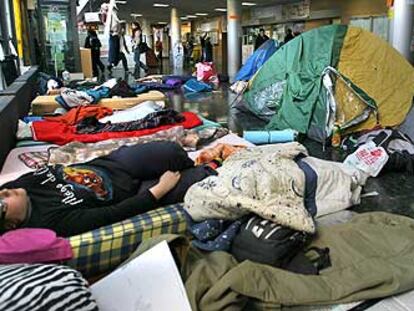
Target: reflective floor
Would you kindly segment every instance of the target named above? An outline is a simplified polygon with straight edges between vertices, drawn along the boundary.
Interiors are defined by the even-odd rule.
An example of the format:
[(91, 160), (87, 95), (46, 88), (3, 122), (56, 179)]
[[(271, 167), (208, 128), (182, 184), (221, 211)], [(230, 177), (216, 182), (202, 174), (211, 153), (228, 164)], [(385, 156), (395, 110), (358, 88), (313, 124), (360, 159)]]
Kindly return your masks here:
[[(222, 83), (218, 90), (210, 93), (203, 93), (195, 95), (186, 95), (180, 90), (167, 93), (167, 105), (178, 111), (190, 111), (198, 113), (204, 117), (220, 123), (234, 132), (242, 135), (243, 130), (252, 129), (261, 129), (267, 124), (247, 111), (242, 105), (237, 104), (240, 99), (230, 92), (228, 83)], [(370, 178), (363, 192), (372, 196), (363, 197), (360, 205), (354, 207), (353, 210), (358, 212), (379, 211), (389, 212), (408, 216), (414, 218), (414, 176), (410, 176), (402, 173), (388, 173), (376, 178)], [(307, 139), (300, 140), (308, 149), (310, 155), (328, 160), (341, 161), (346, 157), (345, 153), (329, 147), (324, 150), (321, 144)], [(173, 73), (172, 69), (167, 62), (164, 62), (163, 71), (164, 75)], [(122, 77), (123, 73), (123, 69), (115, 69), (114, 76)], [(191, 68), (185, 68), (184, 73), (191, 73)], [(128, 81), (133, 82), (131, 75)]]

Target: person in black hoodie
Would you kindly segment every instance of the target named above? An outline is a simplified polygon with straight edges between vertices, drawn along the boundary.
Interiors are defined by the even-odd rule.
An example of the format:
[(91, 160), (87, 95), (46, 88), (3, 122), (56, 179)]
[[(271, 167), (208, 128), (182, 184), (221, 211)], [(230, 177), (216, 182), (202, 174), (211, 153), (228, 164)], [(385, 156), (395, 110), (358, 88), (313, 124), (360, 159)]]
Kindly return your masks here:
[(204, 36), (200, 36), (200, 41), (202, 49), (202, 62), (213, 62), (213, 47), (210, 39), (207, 35), (209, 34), (205, 33)]
[(265, 34), (265, 30), (260, 28), (259, 33), (256, 39), (254, 49), (255, 51), (264, 43), (269, 40), (269, 37)]
[[(121, 148), (107, 156), (96, 159), (84, 164), (78, 164), (65, 167), (60, 165), (43, 167), (34, 172), (22, 176), (15, 180), (0, 187), (0, 227), (3, 231), (22, 227), (51, 229), (61, 236), (72, 236), (123, 220), (148, 211), (158, 206), (157, 202), (173, 189), (180, 180), (180, 171), (193, 168), (194, 164), (185, 151), (178, 144), (170, 142), (153, 142), (145, 144)], [(144, 180), (158, 180), (146, 189), (139, 189)]]
[(84, 47), (87, 48), (91, 49), (91, 53), (93, 72), (94, 77), (99, 77), (99, 68), (101, 71), (104, 75), (105, 67), (100, 58), (100, 50), (102, 45), (95, 30), (89, 29), (88, 34), (86, 38)]

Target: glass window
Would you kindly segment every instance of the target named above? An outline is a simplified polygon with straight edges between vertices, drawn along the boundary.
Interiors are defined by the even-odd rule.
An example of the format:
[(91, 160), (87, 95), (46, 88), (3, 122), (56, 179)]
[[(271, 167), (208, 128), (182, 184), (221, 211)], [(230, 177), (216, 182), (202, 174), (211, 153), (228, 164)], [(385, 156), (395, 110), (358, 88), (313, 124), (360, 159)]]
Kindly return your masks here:
[(378, 36), (387, 41), (389, 40), (389, 21), (387, 17), (388, 16), (377, 16), (373, 17), (351, 18), (350, 25), (352, 26), (359, 27), (372, 32), (376, 34)]

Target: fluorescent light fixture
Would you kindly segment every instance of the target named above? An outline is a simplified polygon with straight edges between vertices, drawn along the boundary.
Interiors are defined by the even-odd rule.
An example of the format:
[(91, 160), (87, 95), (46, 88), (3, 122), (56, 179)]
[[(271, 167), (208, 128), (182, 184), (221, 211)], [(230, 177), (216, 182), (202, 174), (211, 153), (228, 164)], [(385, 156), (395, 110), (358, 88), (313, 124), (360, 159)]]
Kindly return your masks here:
[(196, 16), (208, 16), (208, 14), (206, 13), (195, 13)]
[(242, 2), (242, 6), (255, 6), (258, 4), (251, 2)]
[(197, 16), (193, 15), (187, 15), (187, 18), (197, 18)]
[(227, 12), (227, 9), (225, 8), (215, 8), (215, 11), (222, 12)]
[(182, 20), (188, 20), (188, 17), (184, 16), (179, 18)]
[(134, 17), (141, 17), (144, 15), (141, 14), (133, 13), (129, 14)]
[(166, 22), (157, 22), (159, 23), (157, 24), (164, 25), (169, 24)]
[(153, 7), (157, 7), (164, 8), (169, 7), (169, 4), (159, 3), (155, 3), (154, 2)]
[(116, 4), (125, 4), (128, 2), (126, 1), (115, 1)]

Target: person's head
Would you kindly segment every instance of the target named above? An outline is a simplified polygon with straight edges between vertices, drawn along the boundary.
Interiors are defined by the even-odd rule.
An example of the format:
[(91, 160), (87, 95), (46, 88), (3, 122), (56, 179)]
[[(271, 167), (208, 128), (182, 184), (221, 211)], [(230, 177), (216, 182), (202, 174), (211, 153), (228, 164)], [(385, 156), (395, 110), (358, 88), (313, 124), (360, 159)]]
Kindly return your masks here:
[(133, 30), (140, 30), (141, 28), (140, 24), (137, 22), (132, 22), (132, 25), (131, 26)]
[(96, 31), (90, 28), (89, 30), (88, 28), (88, 35), (93, 37), (97, 37), (97, 35)]
[(288, 28), (286, 32), (288, 35), (292, 35), (292, 29)]
[(5, 231), (18, 228), (26, 219), (28, 213), (29, 205), (29, 201), (28, 196), (26, 190), (22, 188), (16, 189), (4, 189), (0, 190), (0, 230)]
[(262, 36), (266, 35), (265, 34), (265, 31), (262, 27), (259, 31), (259, 35)]

